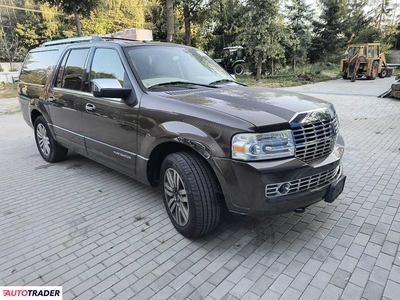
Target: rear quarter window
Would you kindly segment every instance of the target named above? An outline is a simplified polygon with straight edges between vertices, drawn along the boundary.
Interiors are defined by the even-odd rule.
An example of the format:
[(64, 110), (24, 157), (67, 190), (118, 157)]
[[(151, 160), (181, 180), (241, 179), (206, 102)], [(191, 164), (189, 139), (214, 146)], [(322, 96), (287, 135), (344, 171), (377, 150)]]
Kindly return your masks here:
[(36, 52), (32, 52), (28, 53), (21, 71), (20, 77), (20, 81), (26, 83), (42, 85), (45, 85), (55, 66), (59, 57), (59, 52), (56, 48), (55, 50), (51, 50)]

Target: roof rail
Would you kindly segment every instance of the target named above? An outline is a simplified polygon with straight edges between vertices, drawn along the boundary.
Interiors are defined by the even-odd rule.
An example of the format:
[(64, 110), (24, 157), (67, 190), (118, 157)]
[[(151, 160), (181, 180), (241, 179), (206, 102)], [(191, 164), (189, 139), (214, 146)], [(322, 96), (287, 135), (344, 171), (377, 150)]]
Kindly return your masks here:
[(131, 41), (140, 41), (138, 40), (132, 39), (121, 37), (116, 37), (105, 35), (101, 36), (103, 39), (104, 41), (104, 39), (107, 40), (116, 40)]
[(45, 47), (59, 45), (70, 44), (86, 42), (92, 42), (103, 41), (103, 38), (99, 36), (87, 36), (83, 37), (77, 37), (73, 38), (63, 39), (52, 41), (46, 42), (42, 44), (42, 47)]

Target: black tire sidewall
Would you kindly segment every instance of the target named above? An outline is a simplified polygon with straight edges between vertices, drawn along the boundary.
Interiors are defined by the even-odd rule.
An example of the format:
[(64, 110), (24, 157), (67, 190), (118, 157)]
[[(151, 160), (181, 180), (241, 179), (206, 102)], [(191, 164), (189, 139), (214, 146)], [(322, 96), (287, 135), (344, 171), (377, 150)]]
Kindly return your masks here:
[[(38, 150), (40, 154), (43, 158), (45, 160), (48, 162), (52, 162), (54, 159), (56, 143), (52, 136), (46, 121), (45, 120), (42, 116), (40, 116), (36, 118), (34, 125), (34, 132), (35, 140)], [(41, 124), (45, 127), (47, 135), (49, 139), (50, 145), (50, 151), (49, 155), (46, 155), (42, 150), (39, 145), (37, 134), (37, 128), (39, 124)]]
[[(176, 229), (183, 235), (187, 237), (192, 236), (195, 229), (197, 220), (196, 211), (196, 204), (193, 200), (193, 190), (194, 188), (187, 179), (191, 174), (186, 172), (180, 164), (175, 161), (174, 156), (168, 156), (163, 162), (161, 168), (161, 176), (160, 180), (162, 181), (161, 188), (162, 186), (163, 199), (164, 205), (171, 221)], [(168, 206), (166, 196), (164, 190), (164, 178), (166, 170), (171, 168), (178, 172), (180, 176), (186, 190), (189, 206), (189, 215), (187, 224), (184, 226), (179, 225), (174, 219), (172, 215)]]
[[(233, 71), (235, 75), (242, 75), (244, 72), (244, 65), (240, 63), (236, 64), (235, 65), (233, 68)], [(241, 70), (241, 72), (237, 72), (237, 69)]]

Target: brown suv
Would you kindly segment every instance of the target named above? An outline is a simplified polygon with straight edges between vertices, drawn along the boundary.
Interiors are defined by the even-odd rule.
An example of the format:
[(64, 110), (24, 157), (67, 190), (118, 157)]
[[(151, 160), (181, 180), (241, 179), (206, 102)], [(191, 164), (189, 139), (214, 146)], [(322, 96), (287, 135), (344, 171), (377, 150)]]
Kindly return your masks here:
[(346, 179), (342, 174), (341, 160), (345, 143), (340, 135), (338, 118), (332, 104), (318, 99), (278, 90), (247, 87), (237, 82), (216, 63), (200, 50), (185, 46), (155, 42), (121, 41), (109, 40), (99, 37), (86, 37), (49, 42), (28, 53), (20, 75), (19, 99), (25, 121), (32, 127), (39, 152), (46, 161), (55, 162), (66, 158), (69, 149), (150, 185), (162, 184), (165, 207), (174, 226), (182, 234), (189, 237), (200, 236), (215, 228), (219, 222), (222, 205), (226, 205), (229, 211), (249, 215), (282, 213), (305, 207), (322, 200), (332, 203), (342, 191)]

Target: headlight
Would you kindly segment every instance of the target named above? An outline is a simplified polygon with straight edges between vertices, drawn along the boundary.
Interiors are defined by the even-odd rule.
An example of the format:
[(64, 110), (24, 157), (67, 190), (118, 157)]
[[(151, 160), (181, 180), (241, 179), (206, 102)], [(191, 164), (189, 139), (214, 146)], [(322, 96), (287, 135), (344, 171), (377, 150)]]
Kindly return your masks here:
[(268, 133), (258, 133), (254, 134), (244, 133), (235, 135), (232, 140), (232, 158), (234, 159), (250, 161), (255, 160), (275, 159), (278, 158), (294, 156), (295, 149), (292, 132), (291, 130), (285, 130), (281, 131), (277, 131)]

